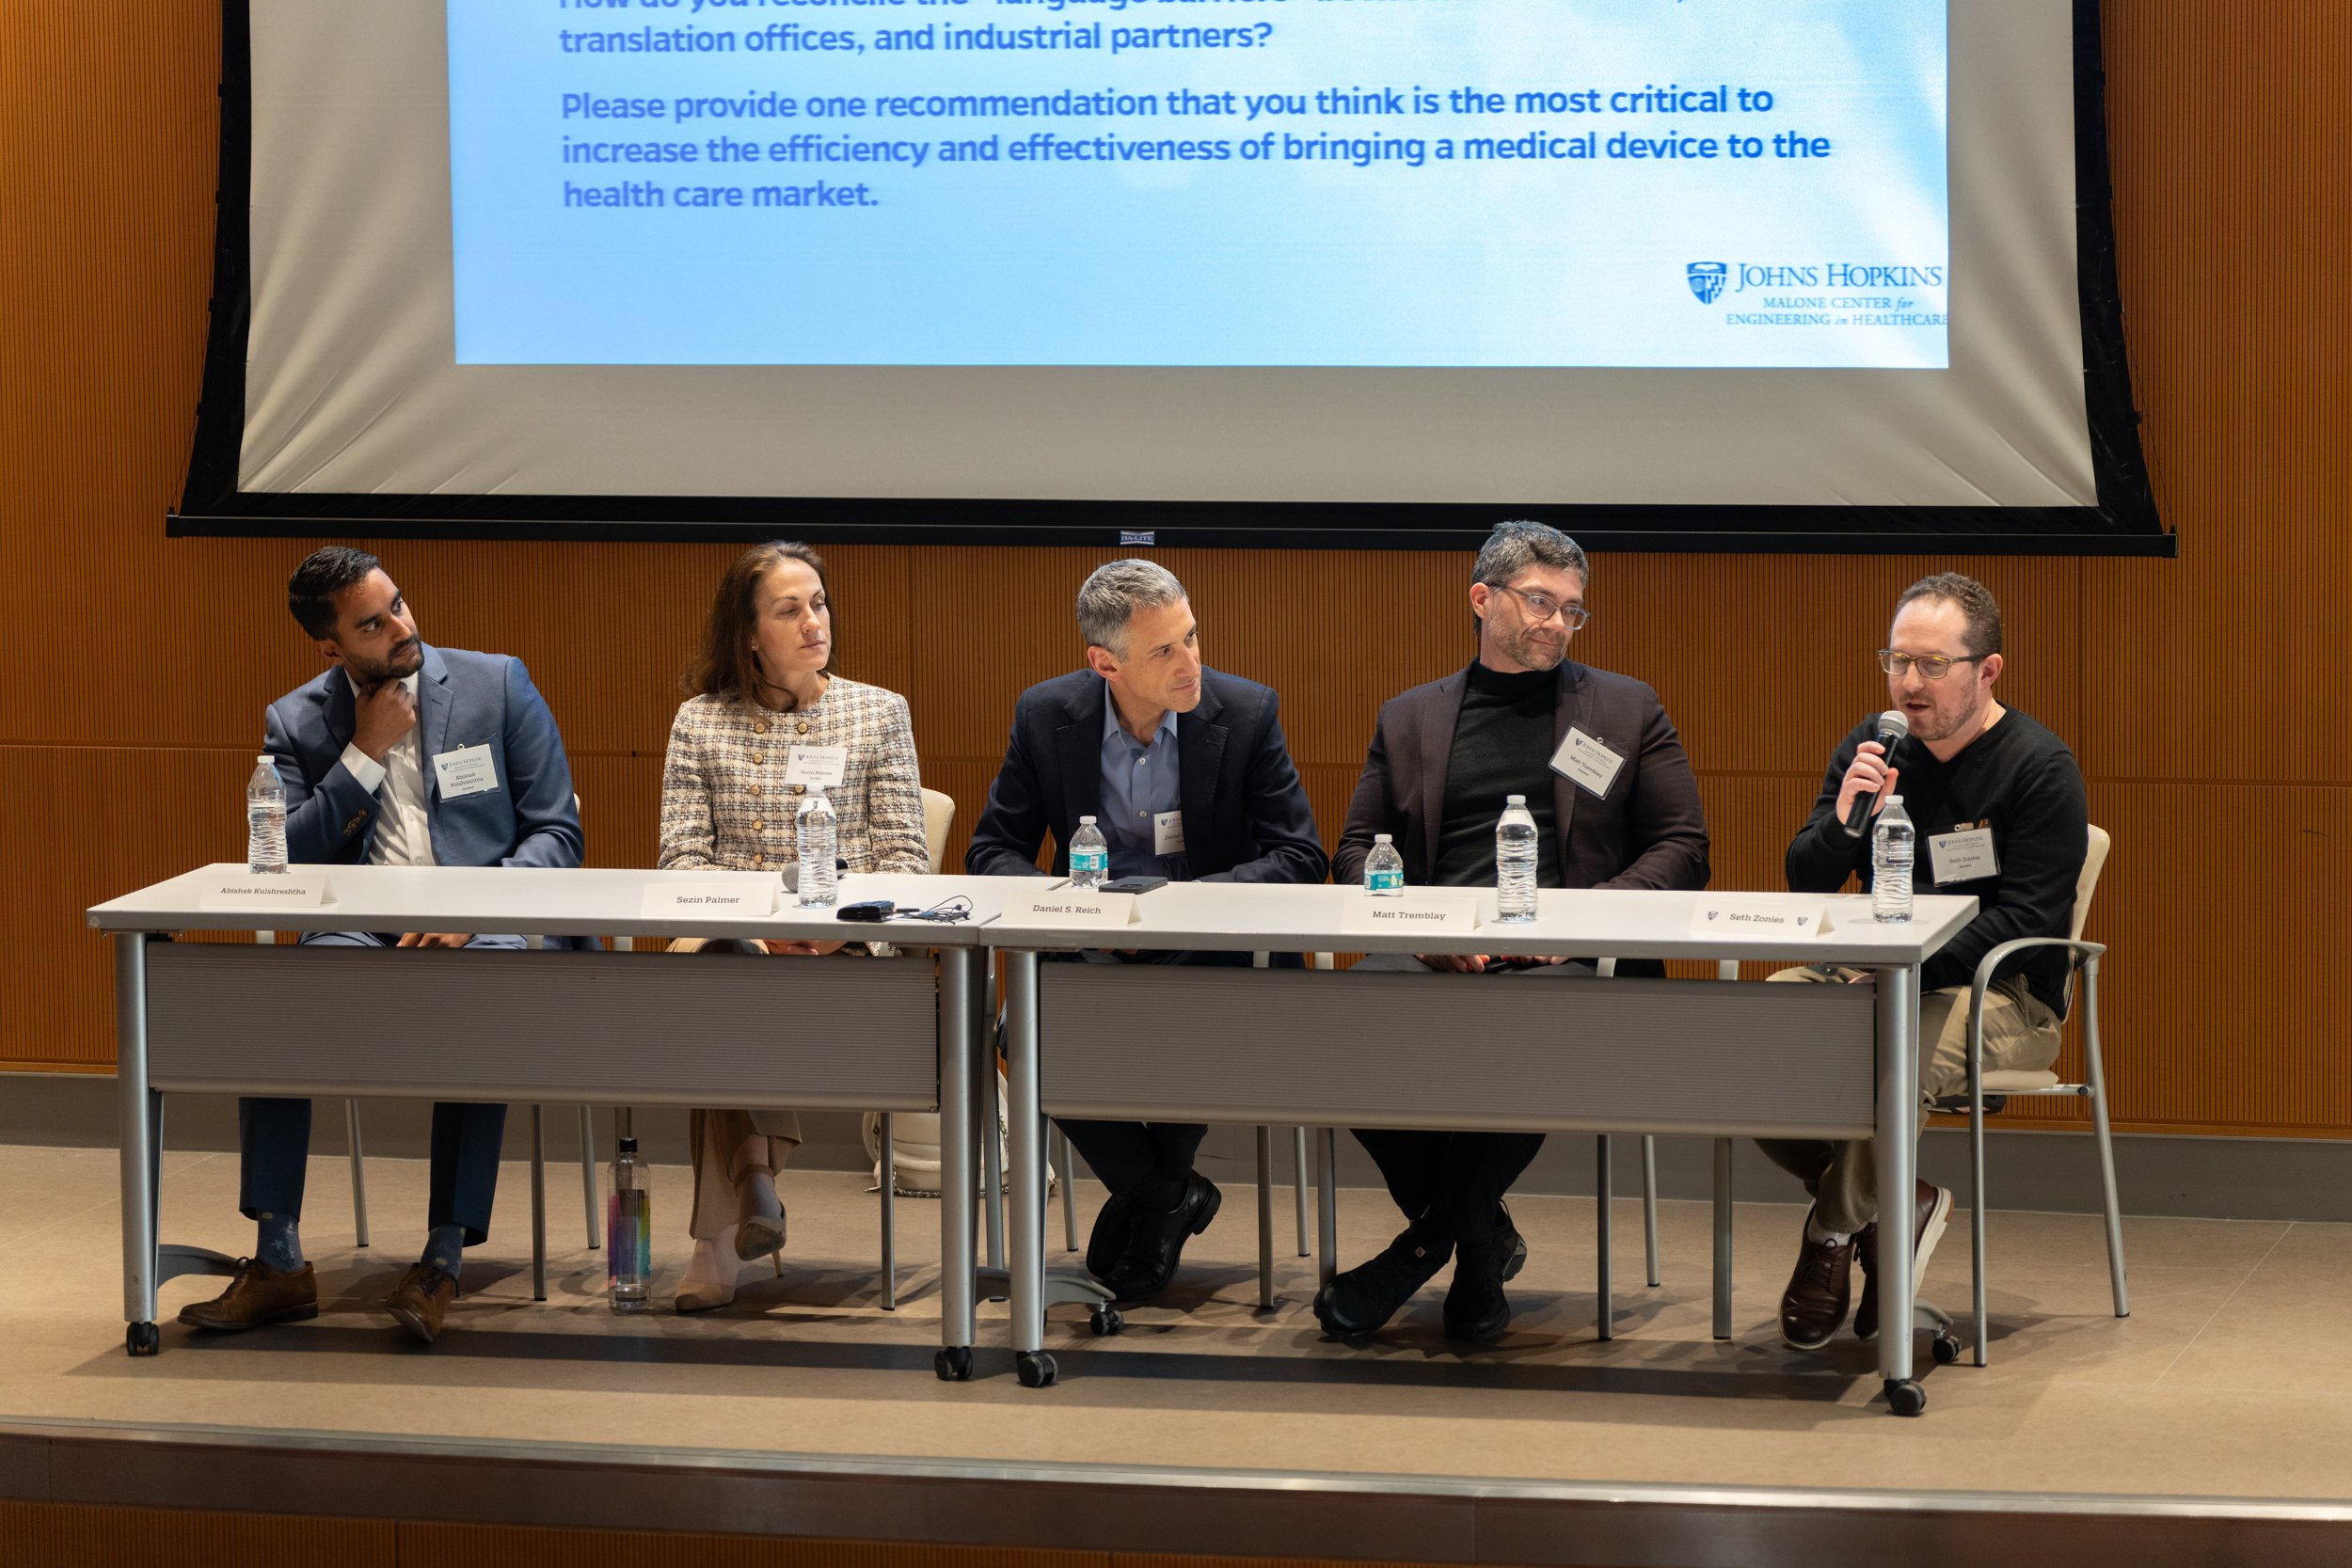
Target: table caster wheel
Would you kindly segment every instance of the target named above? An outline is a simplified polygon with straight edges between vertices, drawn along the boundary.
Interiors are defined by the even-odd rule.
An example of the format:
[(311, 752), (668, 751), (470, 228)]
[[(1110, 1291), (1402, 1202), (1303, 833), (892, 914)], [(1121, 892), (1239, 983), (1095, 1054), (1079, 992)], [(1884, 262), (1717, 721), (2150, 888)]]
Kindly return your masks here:
[(972, 1349), (966, 1345), (941, 1348), (934, 1355), (934, 1369), (939, 1380), (951, 1382), (969, 1381), (972, 1375), (973, 1366)]
[(1916, 1417), (1924, 1411), (1927, 1402), (1924, 1389), (1916, 1380), (1887, 1380), (1883, 1386), (1890, 1409), (1895, 1414), (1905, 1417)]
[(1957, 1363), (1961, 1355), (1962, 1346), (1956, 1336), (1947, 1333), (1935, 1335), (1931, 1342), (1931, 1353), (1934, 1362), (1938, 1365), (1948, 1366)]
[(1124, 1325), (1123, 1316), (1116, 1308), (1106, 1305), (1094, 1309), (1089, 1318), (1089, 1326), (1093, 1334), (1098, 1337), (1115, 1336), (1122, 1330)]
[(1038, 1388), (1049, 1386), (1055, 1382), (1057, 1374), (1056, 1361), (1049, 1352), (1016, 1352), (1016, 1370), (1019, 1382), (1024, 1387)]
[(131, 1323), (127, 1326), (125, 1338), (127, 1353), (134, 1357), (157, 1355), (160, 1349), (160, 1338), (158, 1325), (151, 1322)]

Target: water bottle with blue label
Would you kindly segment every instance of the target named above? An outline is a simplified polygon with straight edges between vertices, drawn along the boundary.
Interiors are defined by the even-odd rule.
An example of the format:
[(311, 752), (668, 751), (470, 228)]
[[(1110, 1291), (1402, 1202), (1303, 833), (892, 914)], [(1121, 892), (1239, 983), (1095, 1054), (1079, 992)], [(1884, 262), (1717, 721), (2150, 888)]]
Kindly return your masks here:
[(289, 868), (286, 826), (287, 812), (285, 791), (270, 756), (261, 755), (247, 784), (248, 823), (248, 871), (253, 874), (285, 874)]
[(1903, 808), (1902, 796), (1891, 796), (1875, 827), (1871, 898), (1873, 918), (1882, 923), (1906, 922), (1913, 918), (1915, 892), (1915, 828)]
[(1089, 891), (1099, 889), (1108, 875), (1107, 843), (1093, 816), (1082, 816), (1078, 831), (1072, 838), (1069, 853), (1070, 882), (1074, 889)]
[(1365, 891), (1375, 896), (1401, 896), (1405, 888), (1403, 862), (1391, 834), (1381, 833), (1376, 835), (1365, 867)]

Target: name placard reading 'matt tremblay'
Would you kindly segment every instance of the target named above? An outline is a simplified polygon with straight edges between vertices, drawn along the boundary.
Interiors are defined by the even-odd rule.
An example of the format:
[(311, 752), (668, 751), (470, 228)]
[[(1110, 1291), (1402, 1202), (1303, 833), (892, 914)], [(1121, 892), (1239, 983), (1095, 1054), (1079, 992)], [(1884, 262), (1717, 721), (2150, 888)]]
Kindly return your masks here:
[(1689, 932), (1694, 936), (1809, 939), (1827, 933), (1832, 927), (1825, 904), (1817, 900), (1801, 900), (1779, 895), (1719, 894), (1704, 896), (1694, 907)]
[(198, 897), (199, 910), (239, 911), (319, 908), (329, 902), (330, 895), (326, 878), (320, 870), (295, 868), (285, 874), (252, 874), (242, 872), (217, 872), (208, 879)]
[(719, 919), (769, 916), (774, 913), (780, 882), (776, 877), (749, 876), (726, 880), (657, 882), (644, 886), (640, 914), (645, 918), (701, 918)]
[(1015, 927), (1028, 926), (1059, 928), (1121, 928), (1137, 923), (1137, 895), (1061, 888), (1041, 894), (1014, 896), (1007, 901), (1000, 924)]
[(1461, 932), (1478, 929), (1480, 923), (1480, 902), (1473, 896), (1409, 893), (1396, 896), (1358, 895), (1347, 899), (1343, 907), (1343, 933), (1393, 935), (1406, 932)]

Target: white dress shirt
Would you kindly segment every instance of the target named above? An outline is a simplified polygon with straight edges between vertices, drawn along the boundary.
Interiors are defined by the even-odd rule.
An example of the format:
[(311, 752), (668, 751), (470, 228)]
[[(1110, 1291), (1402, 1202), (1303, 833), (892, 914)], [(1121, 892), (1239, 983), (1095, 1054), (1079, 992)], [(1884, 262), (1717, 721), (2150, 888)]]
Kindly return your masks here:
[(420, 676), (412, 673), (400, 682), (417, 703), (418, 722), (388, 749), (384, 761), (380, 764), (353, 744), (346, 745), (341, 760), (357, 781), (377, 798), (379, 812), (367, 856), (367, 863), (398, 866), (437, 864), (430, 838), (425, 781), (421, 770)]

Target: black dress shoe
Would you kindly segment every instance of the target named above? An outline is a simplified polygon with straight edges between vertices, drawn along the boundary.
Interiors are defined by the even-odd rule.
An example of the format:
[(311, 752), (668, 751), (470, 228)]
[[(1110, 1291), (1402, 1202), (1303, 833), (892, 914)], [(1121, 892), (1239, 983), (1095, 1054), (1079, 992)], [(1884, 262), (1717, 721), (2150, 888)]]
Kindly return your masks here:
[(1177, 1269), (1185, 1242), (1207, 1228), (1221, 1206), (1221, 1194), (1215, 1185), (1195, 1172), (1187, 1175), (1174, 1209), (1162, 1211), (1138, 1195), (1129, 1205), (1132, 1221), (1127, 1242), (1104, 1281), (1118, 1305), (1140, 1304), (1158, 1297)]
[(1445, 1265), (1454, 1251), (1451, 1238), (1436, 1228), (1417, 1222), (1392, 1241), (1388, 1247), (1359, 1267), (1338, 1275), (1315, 1295), (1312, 1310), (1327, 1332), (1341, 1338), (1358, 1338), (1376, 1332)]
[[(1951, 1193), (1922, 1180), (1915, 1183), (1913, 1272), (1915, 1297), (1935, 1246), (1947, 1226), (1952, 1203)], [(1856, 1235), (1856, 1255), (1866, 1279), (1853, 1323), (1857, 1337), (1865, 1341), (1875, 1339), (1879, 1331), (1876, 1267), (1878, 1226), (1874, 1223)]]
[(1098, 1278), (1106, 1280), (1111, 1277), (1129, 1242), (1133, 1228), (1134, 1200), (1132, 1193), (1109, 1196), (1101, 1208), (1089, 1236), (1085, 1257), (1087, 1270)]
[(1444, 1303), (1443, 1319), (1447, 1338), (1485, 1344), (1500, 1338), (1507, 1327), (1512, 1313), (1502, 1285), (1521, 1272), (1527, 1254), (1525, 1242), (1507, 1218), (1487, 1236), (1457, 1244), (1454, 1277)]

